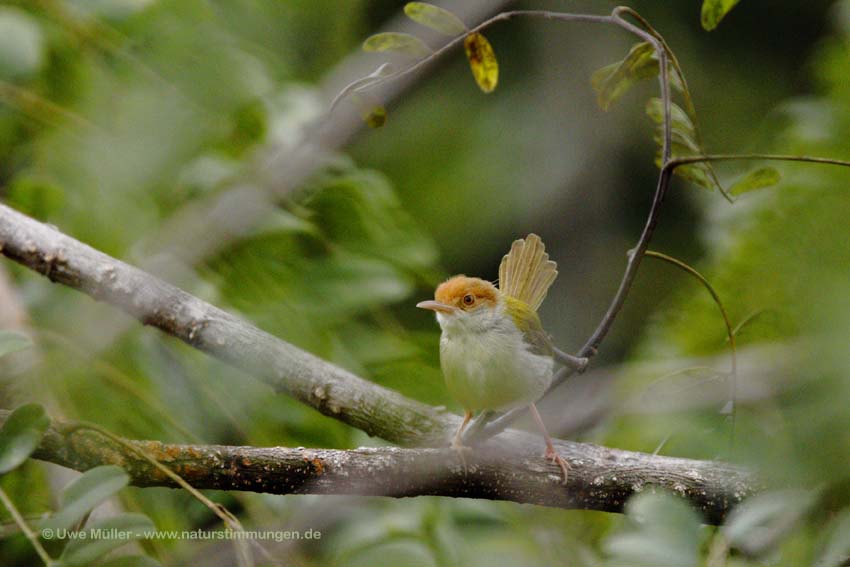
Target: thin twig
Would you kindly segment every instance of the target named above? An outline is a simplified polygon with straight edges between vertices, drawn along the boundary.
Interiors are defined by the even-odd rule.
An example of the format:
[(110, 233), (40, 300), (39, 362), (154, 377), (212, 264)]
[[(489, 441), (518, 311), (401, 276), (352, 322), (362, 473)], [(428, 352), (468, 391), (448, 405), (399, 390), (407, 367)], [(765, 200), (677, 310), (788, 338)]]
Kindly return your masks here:
[[(605, 314), (595, 330), (579, 352), (579, 357), (591, 358), (596, 355), (598, 348), (609, 332), (622, 307), (635, 279), (640, 263), (647, 248), (659, 219), (662, 204), (669, 186), (673, 168), (662, 167), (646, 222), (633, 252), (629, 257), (621, 282)], [(639, 37), (653, 46), (659, 62), (659, 83), (662, 101), (664, 119), (663, 124), (662, 163), (666, 164), (670, 160), (672, 153), (672, 141), (671, 98), (667, 54), (664, 45), (652, 34), (622, 19), (621, 14), (629, 12), (616, 7), (611, 16), (598, 16), (592, 19), (580, 18), (567, 14), (561, 16), (547, 12), (518, 12), (514, 14), (533, 15), (568, 21), (587, 21), (614, 24)], [(480, 415), (465, 432), (464, 442), (471, 444), (480, 442), (501, 432), (527, 411), (526, 406), (510, 411), (493, 420), (491, 411)], [(556, 373), (551, 384), (544, 397), (574, 373), (573, 369), (565, 367)]]
[(686, 272), (696, 278), (711, 295), (720, 312), (724, 322), (731, 352), (731, 376), (730, 397), (732, 405), (730, 415), (731, 419), (730, 430), (730, 450), (734, 445), (735, 431), (737, 408), (737, 353), (735, 335), (729, 316), (718, 294), (711, 284), (700, 272), (683, 262), (668, 255), (647, 249), (645, 256), (655, 258), (671, 264)]
[(371, 81), (364, 85), (360, 85), (347, 92), (360, 92), (387, 82), (393, 81), (411, 73), (430, 63), (455, 47), (461, 45), (468, 34), (479, 32), (499, 22), (509, 20), (516, 17), (540, 17), (546, 19), (575, 22), (614, 24), (618, 22), (612, 14), (608, 16), (566, 13), (561, 13), (539, 10), (515, 10), (500, 13), (482, 22), (460, 35), (452, 39), (426, 56), (411, 65), (384, 77), (379, 80)]
[(672, 169), (679, 166), (693, 163), (704, 162), (737, 161), (748, 160), (780, 161), (799, 162), (841, 166), (850, 167), (850, 161), (840, 159), (793, 155), (749, 153), (747, 154), (711, 154), (696, 156), (689, 156), (673, 158), (667, 163), (667, 167)]
[[(184, 489), (221, 519), (227, 527), (236, 532), (243, 532), (244, 528), (236, 517), (222, 505), (213, 502), (187, 482), (179, 475), (166, 466), (148, 451), (137, 444), (132, 443), (110, 432), (95, 424), (80, 422), (67, 427), (65, 434), (71, 436), (75, 431), (88, 430), (103, 436), (131, 452), (136, 454), (149, 463), (170, 480), (174, 484)], [(245, 540), (238, 538), (234, 540), (240, 565), (250, 563), (245, 546)]]
[(36, 535), (29, 526), (4, 490), (0, 486), (0, 500), (9, 512), (15, 522), (30, 541), (35, 550), (46, 566), (51, 566), (54, 562), (39, 541)]

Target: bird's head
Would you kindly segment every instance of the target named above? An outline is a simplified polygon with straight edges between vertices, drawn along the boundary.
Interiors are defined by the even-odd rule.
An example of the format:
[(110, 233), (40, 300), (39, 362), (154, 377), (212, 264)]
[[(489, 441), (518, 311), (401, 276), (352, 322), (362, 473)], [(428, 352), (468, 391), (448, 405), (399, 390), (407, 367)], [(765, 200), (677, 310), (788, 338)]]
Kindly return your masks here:
[(417, 307), (434, 311), (443, 330), (448, 332), (485, 330), (493, 326), (503, 313), (503, 302), (500, 291), (490, 282), (477, 278), (460, 275), (451, 278), (439, 285), (435, 292), (435, 299), (418, 303)]

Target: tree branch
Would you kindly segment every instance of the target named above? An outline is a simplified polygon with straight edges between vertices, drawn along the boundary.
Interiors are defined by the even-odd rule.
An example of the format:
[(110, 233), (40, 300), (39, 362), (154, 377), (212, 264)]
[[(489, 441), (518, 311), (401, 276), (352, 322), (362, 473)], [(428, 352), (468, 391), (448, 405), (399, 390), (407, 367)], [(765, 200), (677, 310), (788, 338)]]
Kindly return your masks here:
[[(588, 445), (580, 467), (577, 463), (570, 472), (570, 486), (560, 487), (560, 476), (548, 468), (535, 448), (508, 454), (493, 446), (473, 452), (466, 457), (468, 469), (465, 473), (457, 454), (451, 449), (403, 449), (388, 447), (341, 450), (273, 447), (266, 448), (210, 445), (175, 445), (149, 441), (124, 441), (134, 448), (144, 452), (174, 471), (195, 488), (285, 494), (323, 494), (404, 497), (427, 495), (502, 500), (565, 508), (620, 512), (631, 493), (661, 485), (689, 499), (702, 511), (707, 522), (720, 523), (730, 507), (755, 489), (750, 473), (730, 465), (623, 452)], [(178, 487), (173, 481), (133, 450), (81, 425), (54, 421), (32, 457), (82, 471), (105, 464), (119, 465), (129, 473), (132, 485)], [(0, 425), (11, 412), (0, 410)], [(589, 456), (595, 462), (586, 464)]]
[[(138, 442), (142, 448), (153, 452), (191, 483), (201, 488), (226, 488), (284, 493), (305, 491), (405, 496), (419, 494), (497, 498), (558, 506), (617, 511), (633, 492), (649, 485), (662, 487), (686, 496), (712, 521), (720, 521), (730, 508), (758, 487), (746, 471), (726, 464), (656, 456), (558, 440), (557, 449), (572, 465), (568, 487), (560, 488), (559, 467), (543, 463), (541, 440), (529, 434), (510, 429), (474, 451), (469, 476), (464, 476), (452, 451), (440, 450), (363, 449), (355, 451), (310, 450), (320, 464), (304, 465), (305, 451), (243, 447), (168, 446), (152, 442)], [(415, 401), (363, 379), (299, 349), (159, 279), (96, 250), (6, 206), (0, 204), (0, 253), (56, 281), (110, 304), (212, 356), (244, 371), (330, 416), (390, 442), (408, 446), (422, 445), (443, 446), (461, 418)], [(54, 425), (35, 457), (83, 470), (108, 461), (131, 467), (134, 480), (139, 485), (167, 484), (161, 474), (145, 468), (148, 464), (111, 446), (95, 443), (90, 433), (71, 433), (61, 425)]]
[(145, 272), (98, 251), (4, 205), (0, 205), (0, 250), (6, 256), (57, 282), (81, 291), (95, 299), (115, 306), (146, 325), (155, 327), (214, 357), (253, 375), (279, 392), (284, 392), (330, 416), (341, 420), (368, 433), (402, 445), (438, 445), (443, 443), (452, 427), (460, 422), (458, 417), (408, 399), (393, 391), (380, 387), (298, 348)]

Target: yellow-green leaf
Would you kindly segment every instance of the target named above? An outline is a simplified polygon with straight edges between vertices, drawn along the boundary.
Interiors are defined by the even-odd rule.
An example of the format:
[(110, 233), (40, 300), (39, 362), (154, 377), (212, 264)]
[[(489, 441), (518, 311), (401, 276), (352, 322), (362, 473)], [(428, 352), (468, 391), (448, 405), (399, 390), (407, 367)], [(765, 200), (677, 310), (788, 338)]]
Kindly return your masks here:
[[(678, 130), (689, 137), (694, 136), (694, 125), (687, 113), (679, 106), (675, 103), (671, 103), (671, 126), (674, 133)], [(652, 98), (647, 102), (646, 111), (647, 115), (658, 125), (663, 124), (664, 114), (662, 100), (658, 98)]]
[(90, 469), (69, 484), (63, 491), (61, 500), (62, 507), (42, 524), (41, 528), (56, 530), (69, 529), (87, 513), (125, 487), (129, 482), (129, 476), (124, 470), (117, 466), (111, 465), (104, 465)]
[(475, 32), (468, 35), (464, 41), (465, 52), (469, 61), (472, 73), (478, 85), (484, 93), (490, 93), (496, 88), (498, 81), (499, 68), (497, 59), (490, 43), (482, 34)]
[(364, 92), (362, 93), (355, 93), (351, 96), (350, 101), (358, 110), (363, 121), (371, 128), (380, 128), (385, 124), (387, 117), (387, 112), (385, 107), (380, 103), (378, 99)]
[(371, 52), (394, 52), (418, 58), (424, 57), (432, 53), (432, 50), (425, 45), (419, 38), (409, 34), (394, 32), (386, 32), (373, 35), (366, 39), (363, 44), (364, 51)]
[(619, 62), (606, 66), (598, 70), (592, 75), (591, 83), (597, 94), (597, 102), (602, 110), (607, 110), (635, 84), (641, 80), (657, 76), (659, 67), (653, 46), (645, 41), (634, 45), (624, 59)]
[(781, 175), (775, 168), (769, 167), (764, 167), (747, 173), (734, 183), (729, 189), (730, 195), (737, 195), (777, 184), (781, 179)]
[[(699, 155), (704, 153), (699, 144), (694, 125), (687, 113), (675, 103), (671, 103), (671, 157), (683, 157), (691, 155)], [(710, 164), (706, 162), (699, 162), (691, 164), (678, 166), (673, 173), (690, 182), (707, 189), (723, 191)], [(656, 164), (660, 167), (662, 166), (660, 153), (663, 140), (663, 126), (664, 116), (662, 100), (658, 98), (652, 98), (647, 103), (646, 112), (656, 125), (656, 130), (654, 138), (659, 147), (656, 157)]]
[(33, 344), (31, 339), (25, 334), (15, 331), (2, 330), (0, 333), (0, 357), (31, 347)]
[(404, 10), (405, 14), (412, 20), (447, 36), (456, 36), (466, 32), (467, 29), (463, 22), (454, 14), (440, 7), (430, 4), (422, 2), (410, 2), (405, 5)]
[[(101, 519), (94, 522), (86, 533), (86, 537), (69, 540), (60, 558), (61, 565), (68, 567), (78, 567), (92, 565), (113, 550), (126, 544), (131, 541), (148, 537), (156, 528), (152, 521), (146, 516), (139, 514), (128, 513)], [(112, 533), (120, 534), (120, 537), (93, 537), (92, 534)]]
[(11, 413), (0, 430), (0, 475), (7, 473), (23, 463), (38, 446), (50, 422), (42, 407), (36, 404), (28, 404), (18, 408)]
[(719, 23), (726, 15), (740, 0), (704, 0), (702, 5), (701, 16), (701, 24), (706, 31), (710, 31), (716, 28)]
[(382, 127), (386, 122), (387, 116), (387, 112), (384, 106), (380, 105), (377, 105), (362, 111), (362, 117), (364, 121), (369, 127), (374, 129)]

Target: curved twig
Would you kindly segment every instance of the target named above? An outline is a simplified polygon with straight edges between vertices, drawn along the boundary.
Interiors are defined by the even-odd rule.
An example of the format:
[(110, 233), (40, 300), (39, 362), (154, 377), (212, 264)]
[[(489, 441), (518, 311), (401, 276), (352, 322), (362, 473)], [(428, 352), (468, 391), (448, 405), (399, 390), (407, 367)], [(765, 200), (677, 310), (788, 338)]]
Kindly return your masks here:
[[(594, 333), (579, 353), (579, 356), (593, 357), (599, 345), (607, 334), (624, 302), (636, 275), (640, 260), (645, 254), (659, 217), (661, 205), (668, 189), (674, 170), (680, 166), (699, 162), (752, 160), (783, 161), (809, 163), (850, 167), (850, 161), (832, 158), (778, 154), (768, 154), (751, 153), (747, 154), (712, 154), (672, 158), (667, 160), (661, 169), (656, 190), (644, 228), (637, 245), (630, 253), (626, 270), (611, 305)], [(528, 410), (519, 407), (493, 419), (494, 412), (483, 413), (466, 431), (465, 441), (469, 443), (479, 442), (503, 431)], [(563, 368), (557, 372), (549, 389), (544, 397), (575, 372), (568, 368)]]
[(15, 523), (21, 531), (27, 538), (45, 565), (50, 567), (54, 562), (40, 542), (38, 537), (23, 517), (11, 499), (0, 486), (0, 502), (9, 513)]
[(846, 167), (850, 167), (850, 161), (846, 160), (808, 156), (803, 156), (779, 154), (771, 154), (750, 153), (746, 154), (711, 154), (696, 156), (689, 156), (673, 158), (667, 163), (667, 167), (674, 168), (679, 166), (693, 163), (704, 162), (736, 161), (747, 160), (782, 161), (793, 162), (798, 162), (831, 165), (836, 165)]
[(701, 273), (684, 262), (668, 255), (647, 249), (645, 256), (658, 259), (677, 267), (691, 275), (699, 281), (712, 297), (720, 312), (724, 322), (731, 352), (731, 386), (730, 397), (732, 405), (730, 415), (731, 419), (730, 442), (734, 442), (734, 437), (737, 409), (737, 354), (735, 334), (731, 321), (719, 296), (711, 284)]
[(716, 291), (710, 283), (701, 273), (684, 262), (665, 254), (650, 250), (646, 250), (645, 255), (651, 257), (664, 261), (673, 265), (688, 273), (697, 279), (709, 293), (712, 297), (719, 310), (724, 321), (728, 339), (732, 353), (732, 370), (733, 376), (736, 372), (737, 366), (735, 352), (736, 354), (735, 332), (732, 326), (731, 321), (723, 304)]

